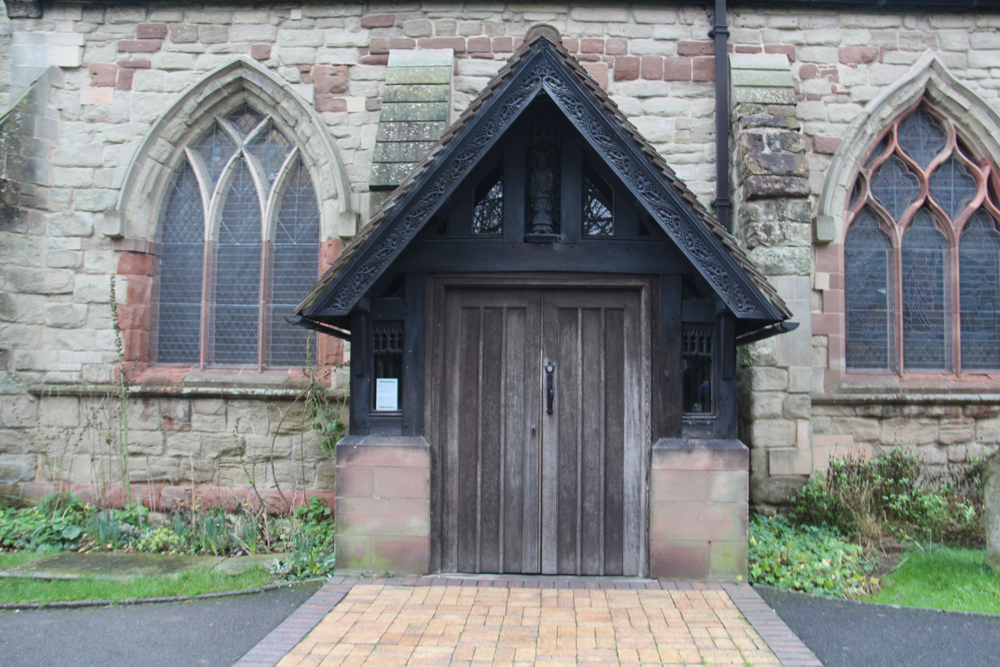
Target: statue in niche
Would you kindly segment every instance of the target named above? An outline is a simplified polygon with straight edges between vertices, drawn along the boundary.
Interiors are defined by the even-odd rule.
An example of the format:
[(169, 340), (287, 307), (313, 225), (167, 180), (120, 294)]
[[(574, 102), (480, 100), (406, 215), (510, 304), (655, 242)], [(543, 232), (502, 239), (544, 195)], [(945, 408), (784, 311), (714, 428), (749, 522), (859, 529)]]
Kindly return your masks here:
[(532, 149), (531, 153), (532, 171), (529, 192), (533, 214), (531, 230), (531, 234), (553, 234), (555, 230), (552, 216), (555, 176), (550, 165), (555, 153), (552, 149), (548, 150)]

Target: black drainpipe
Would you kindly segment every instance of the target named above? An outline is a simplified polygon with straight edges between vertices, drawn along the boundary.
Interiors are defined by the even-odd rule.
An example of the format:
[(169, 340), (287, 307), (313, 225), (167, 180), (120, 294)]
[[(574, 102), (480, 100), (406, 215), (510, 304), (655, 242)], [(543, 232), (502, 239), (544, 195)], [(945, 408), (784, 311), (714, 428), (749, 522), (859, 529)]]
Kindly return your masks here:
[(731, 215), (732, 203), (729, 197), (729, 108), (728, 61), (727, 44), (729, 33), (727, 23), (727, 0), (715, 0), (714, 28), (707, 34), (715, 41), (715, 80), (717, 140), (716, 145), (717, 180), (716, 197), (713, 203), (718, 221), (723, 228), (731, 232)]

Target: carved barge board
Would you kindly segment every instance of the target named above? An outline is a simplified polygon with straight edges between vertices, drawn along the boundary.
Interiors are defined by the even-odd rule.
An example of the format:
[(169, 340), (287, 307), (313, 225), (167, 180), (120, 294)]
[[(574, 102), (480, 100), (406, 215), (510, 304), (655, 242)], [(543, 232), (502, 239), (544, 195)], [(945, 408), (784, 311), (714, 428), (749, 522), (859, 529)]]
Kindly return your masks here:
[(385, 219), (371, 233), (303, 314), (311, 318), (344, 317), (381, 276), (534, 98), (543, 91), (552, 98), (601, 159), (605, 161), (639, 203), (659, 225), (738, 319), (777, 322), (787, 316), (764, 294), (706, 226), (690, 203), (686, 202), (628, 134), (629, 130), (596, 100), (583, 81), (555, 51), (557, 47), (542, 37), (507, 80), (502, 82), (474, 116), (429, 164)]

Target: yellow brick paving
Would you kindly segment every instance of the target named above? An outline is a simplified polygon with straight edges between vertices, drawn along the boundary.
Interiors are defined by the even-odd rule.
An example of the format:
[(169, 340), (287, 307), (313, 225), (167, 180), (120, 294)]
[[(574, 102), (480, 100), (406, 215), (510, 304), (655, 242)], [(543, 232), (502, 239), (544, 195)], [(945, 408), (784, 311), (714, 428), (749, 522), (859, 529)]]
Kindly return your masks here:
[(278, 667), (492, 665), (523, 666), (541, 663), (549, 666), (586, 664), (603, 665), (726, 665), (781, 666), (779, 661), (722, 590), (591, 590), (432, 586), (357, 585), (305, 638), (278, 663)]

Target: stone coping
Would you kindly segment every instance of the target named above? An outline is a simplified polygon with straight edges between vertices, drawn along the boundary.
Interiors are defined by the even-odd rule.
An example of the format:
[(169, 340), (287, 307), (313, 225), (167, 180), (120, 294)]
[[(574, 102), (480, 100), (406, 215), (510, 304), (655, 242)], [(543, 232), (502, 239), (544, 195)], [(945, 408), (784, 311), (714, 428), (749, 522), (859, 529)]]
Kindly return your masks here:
[[(294, 399), (303, 396), (308, 387), (284, 387), (264, 382), (242, 383), (225, 386), (208, 386), (201, 384), (163, 384), (133, 385), (128, 392), (128, 397), (156, 396), (190, 398), (247, 398), (270, 399), (281, 398)], [(120, 389), (118, 385), (108, 384), (32, 384), (27, 387), (28, 393), (43, 397), (80, 396), (104, 396), (108, 394), (116, 394)], [(332, 399), (346, 399), (346, 391), (337, 389), (328, 389), (327, 394)]]
[(1000, 393), (983, 393), (972, 391), (964, 393), (959, 389), (954, 393), (925, 393), (903, 392), (859, 393), (842, 392), (837, 393), (811, 394), (811, 400), (814, 405), (849, 405), (886, 403), (893, 404), (1000, 404)]
[(439, 575), (368, 579), (333, 577), (312, 597), (237, 662), (232, 667), (274, 667), (344, 598), (355, 584), (398, 586), (443, 586), (620, 590), (713, 590), (726, 592), (742, 614), (785, 667), (823, 667), (818, 659), (748, 584), (709, 582), (661, 581), (651, 579), (530, 575), (479, 575), (446, 573)]

